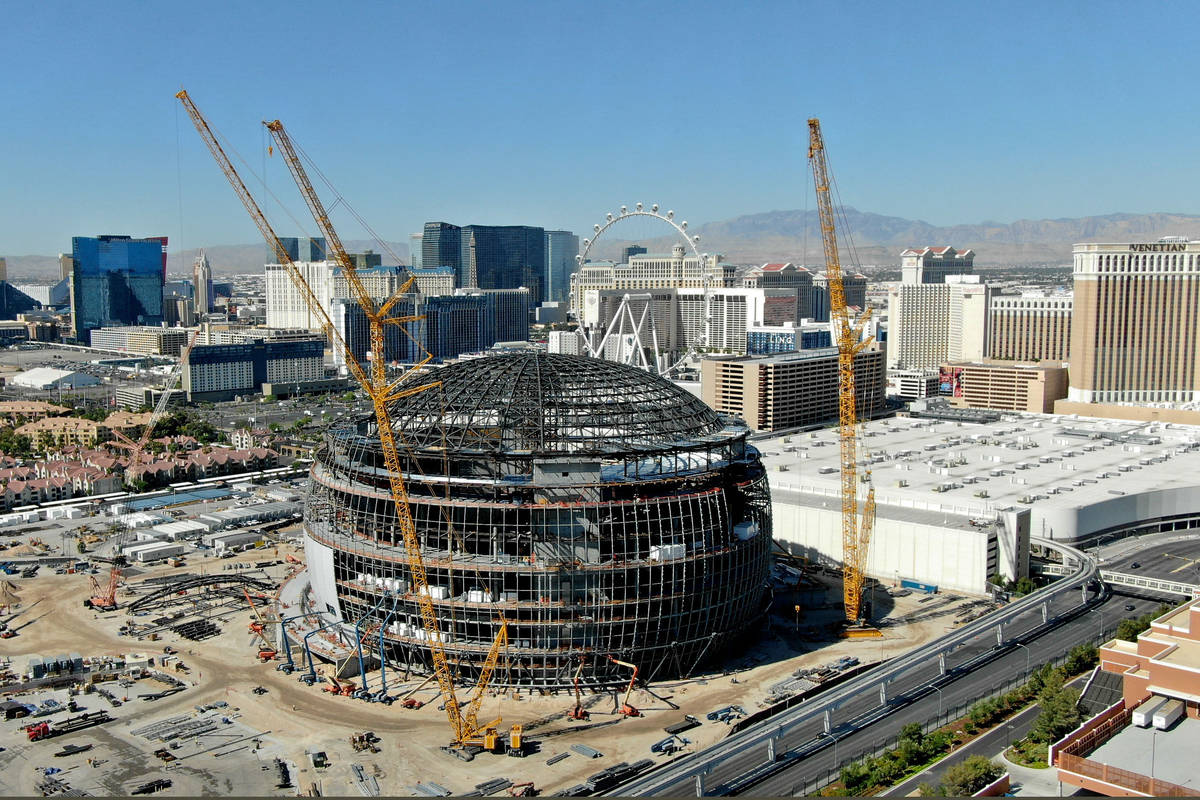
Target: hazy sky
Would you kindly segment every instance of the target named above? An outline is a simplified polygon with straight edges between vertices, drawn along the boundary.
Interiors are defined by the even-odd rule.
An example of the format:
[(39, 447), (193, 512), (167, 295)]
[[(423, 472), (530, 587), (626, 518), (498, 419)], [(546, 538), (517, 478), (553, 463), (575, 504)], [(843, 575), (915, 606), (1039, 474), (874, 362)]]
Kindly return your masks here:
[[(376, 231), (399, 240), (427, 219), (479, 224), (529, 224), (585, 231), (607, 211), (639, 201), (676, 208), (695, 224), (761, 211), (810, 207), (805, 118), (820, 116), (843, 201), (860, 209), (945, 224), (1152, 211), (1198, 213), (1200, 107), (1194, 87), (1200, 61), (1194, 36), (1200, 16), (1196, 2), (687, 2), (305, 2), (6, 2), (0, 41), (5, 73), (0, 88), (0, 256), (68, 251), (72, 234), (168, 234), (173, 248), (258, 241), (258, 235), (172, 95), (185, 86), (203, 112), (257, 171), (264, 166), (266, 142), (260, 120), (278, 118)], [(315, 232), (280, 159), (267, 161), (267, 185)], [(281, 236), (301, 232), (268, 202)], [(362, 238), (361, 228), (335, 211), (344, 238)], [(262, 198), (261, 182), (244, 176)]]

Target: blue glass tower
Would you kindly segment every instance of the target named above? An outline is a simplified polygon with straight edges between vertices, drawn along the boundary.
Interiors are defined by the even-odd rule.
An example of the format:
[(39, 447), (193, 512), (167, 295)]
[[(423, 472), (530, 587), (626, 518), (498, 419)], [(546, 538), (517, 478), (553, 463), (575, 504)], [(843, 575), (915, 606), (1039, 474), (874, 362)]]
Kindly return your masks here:
[(134, 239), (128, 236), (105, 235), (97, 237), (72, 237), (73, 264), (70, 291), (74, 336), (77, 341), (87, 343), (90, 339), (90, 331), (99, 327), (143, 324), (156, 325), (162, 322), (164, 238)]
[(545, 251), (545, 233), (543, 228), (527, 226), (494, 226), (471, 225), (461, 228), (461, 248), (459, 286), (487, 289), (511, 289), (526, 287), (530, 289), (534, 306), (544, 301), (546, 260)]

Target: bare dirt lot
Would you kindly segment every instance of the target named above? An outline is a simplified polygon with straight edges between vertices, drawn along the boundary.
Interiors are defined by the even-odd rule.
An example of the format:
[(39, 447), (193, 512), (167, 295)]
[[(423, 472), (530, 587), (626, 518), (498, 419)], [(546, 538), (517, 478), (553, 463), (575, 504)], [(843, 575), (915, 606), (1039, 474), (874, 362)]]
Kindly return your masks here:
[[(417, 781), (434, 781), (458, 794), (494, 777), (533, 782), (546, 794), (578, 783), (588, 775), (622, 761), (664, 758), (650, 753), (650, 745), (666, 736), (662, 729), (691, 713), (703, 724), (685, 733), (691, 750), (707, 746), (728, 734), (728, 724), (705, 720), (705, 713), (735, 703), (754, 713), (772, 685), (801, 668), (818, 667), (850, 654), (865, 662), (896, 656), (943, 633), (964, 600), (942, 604), (942, 611), (902, 626), (886, 627), (883, 639), (802, 641), (791, 626), (778, 621), (757, 646), (729, 662), (725, 670), (652, 685), (651, 692), (635, 690), (629, 701), (645, 715), (626, 719), (615, 711), (613, 695), (584, 695), (590, 721), (570, 722), (564, 716), (574, 703), (573, 695), (507, 694), (485, 698), (479, 719), (503, 718), (503, 727), (521, 722), (539, 750), (522, 759), (483, 754), (466, 764), (439, 749), (449, 741), (449, 727), (433, 684), (413, 695), (426, 703), (419, 711), (331, 695), (256, 660), (248, 607), (229, 614), (219, 636), (193, 643), (169, 633), (157, 641), (141, 641), (116, 633), (128, 618), (123, 611), (98, 614), (81, 604), (91, 594), (87, 576), (48, 574), (19, 582), (22, 608), (30, 612), (17, 637), (0, 641), (0, 656), (9, 657), (15, 670), (23, 672), (28, 656), (79, 653), (89, 657), (139, 652), (161, 656), (164, 643), (176, 648), (190, 671), (179, 675), (189, 686), (184, 692), (151, 702), (132, 700), (113, 712), (119, 721), (70, 736), (96, 743), (110, 763), (74, 768), (66, 778), (75, 787), (124, 792), (144, 776), (167, 775), (176, 781), (164, 794), (294, 794), (316, 783), (326, 795), (357, 794), (353, 763), (377, 780), (382, 795), (411, 794)], [(173, 715), (195, 715), (195, 706), (225, 700), (237, 726), (259, 734), (258, 743), (217, 758), (201, 754), (166, 771), (149, 753), (160, 746), (130, 732)], [(0, 791), (32, 795), (37, 767), (61, 760), (47, 757), (62, 744), (24, 742), (12, 734), (22, 721), (12, 721), (2, 741)], [(889, 617), (917, 614), (930, 606), (913, 596), (890, 599)], [(295, 788), (276, 790), (271, 765), (276, 755), (292, 765)], [(355, 752), (348, 741), (353, 733), (372, 730), (379, 738), (380, 753)], [(839, 615), (835, 603), (829, 609), (808, 611), (803, 624), (815, 626)], [(569, 749), (578, 742), (604, 753), (602, 758), (587, 759)], [(307, 753), (325, 751), (330, 766), (316, 770)], [(168, 567), (137, 576), (136, 581), (172, 572)], [(121, 775), (106, 780), (96, 777), (120, 766)], [(839, 599), (841, 590), (828, 579), (831, 601)], [(551, 766), (546, 759), (564, 752), (571, 755)], [(280, 557), (294, 549), (280, 547)], [(406, 688), (391, 686), (394, 695)]]

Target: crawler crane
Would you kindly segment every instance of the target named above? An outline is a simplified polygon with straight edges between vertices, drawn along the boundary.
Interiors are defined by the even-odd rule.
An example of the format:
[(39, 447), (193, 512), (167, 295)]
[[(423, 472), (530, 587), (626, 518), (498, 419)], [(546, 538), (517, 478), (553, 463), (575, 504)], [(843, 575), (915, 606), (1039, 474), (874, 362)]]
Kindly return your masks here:
[[(318, 318), (332, 346), (340, 348), (345, 355), (347, 366), (372, 401), (397, 521), (404, 542), (412, 584), (426, 633), (435, 675), (445, 700), (445, 709), (450, 722), (455, 746), (486, 745), (495, 741), (494, 727), (500, 720), (484, 725), (478, 723), (475, 715), (495, 665), (502, 639), (507, 643), (507, 625), (502, 624), (477, 683), (475, 696), (464, 713), (455, 692), (453, 675), (444, 650), (419, 539), (414, 526), (389, 407), (399, 399), (441, 386), (436, 382), (408, 387), (401, 386), (412, 370), (389, 383), (384, 374), (382, 358), (375, 358), (374, 381), (360, 366), (353, 352), (337, 332), (323, 307), (295, 265), (229, 159), (213, 131), (186, 91), (176, 94), (197, 130), (230, 184), (312, 311)], [(369, 297), (354, 269), (348, 269), (346, 275), (356, 299)], [(384, 315), (392, 304), (390, 300), (376, 312)], [(373, 302), (363, 304), (364, 309), (375, 307)]]
[(859, 517), (857, 460), (858, 456), (855, 369), (856, 356), (870, 345), (872, 337), (863, 338), (862, 333), (870, 314), (869, 308), (853, 324), (845, 298), (824, 143), (818, 118), (808, 119), (810, 142), (808, 155), (814, 177), (830, 297), (831, 318), (838, 350), (839, 398), (839, 428), (841, 475), (844, 591), (844, 612), (849, 628), (845, 631), (848, 637), (879, 636), (879, 631), (862, 624), (862, 589), (869, 545), (875, 517), (875, 495), (868, 468), (865, 474), (868, 485), (861, 521)]

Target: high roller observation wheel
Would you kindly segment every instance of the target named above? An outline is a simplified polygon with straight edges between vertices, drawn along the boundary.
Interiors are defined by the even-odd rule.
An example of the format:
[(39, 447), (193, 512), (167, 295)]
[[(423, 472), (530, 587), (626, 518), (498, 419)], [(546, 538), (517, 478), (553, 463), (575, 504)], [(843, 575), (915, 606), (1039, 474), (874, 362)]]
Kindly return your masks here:
[[(576, 255), (577, 271), (585, 264), (593, 248), (602, 235), (618, 223), (640, 216), (656, 219), (673, 228), (699, 261), (703, 284), (703, 318), (700, 334), (679, 359), (659, 373), (663, 377), (668, 376), (698, 352), (698, 348), (707, 347), (709, 322), (709, 254), (699, 252), (698, 245), (701, 237), (697, 234), (691, 235), (687, 233), (688, 221), (675, 222), (673, 209), (661, 214), (659, 204), (652, 204), (648, 211), (639, 201), (632, 210), (622, 204), (618, 213), (607, 213), (603, 224), (594, 224), (592, 237), (583, 239), (584, 246), (580, 254)], [(576, 329), (582, 336), (589, 354), (593, 357), (602, 358), (602, 354), (596, 353), (583, 325), (581, 313), (576, 320)], [(581, 310), (584, 300), (581, 296), (579, 300)]]

